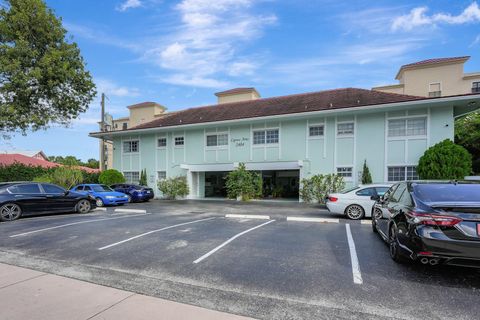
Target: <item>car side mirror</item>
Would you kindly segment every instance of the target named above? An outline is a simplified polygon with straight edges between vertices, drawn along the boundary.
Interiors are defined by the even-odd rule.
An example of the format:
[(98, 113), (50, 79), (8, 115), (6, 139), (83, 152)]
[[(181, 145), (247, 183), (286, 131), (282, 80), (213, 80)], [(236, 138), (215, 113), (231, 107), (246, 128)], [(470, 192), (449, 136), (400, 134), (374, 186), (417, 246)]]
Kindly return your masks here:
[(377, 195), (373, 195), (369, 198), (374, 201), (379, 201), (381, 200), (381, 196)]

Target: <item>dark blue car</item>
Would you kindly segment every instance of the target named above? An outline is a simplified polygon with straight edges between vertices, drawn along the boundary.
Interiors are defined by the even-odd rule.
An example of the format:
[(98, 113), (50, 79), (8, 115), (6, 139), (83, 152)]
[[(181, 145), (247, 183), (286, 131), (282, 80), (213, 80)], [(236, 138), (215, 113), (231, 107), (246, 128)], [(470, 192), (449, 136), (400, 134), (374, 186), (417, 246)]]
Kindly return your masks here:
[(118, 192), (121, 192), (127, 194), (130, 198), (132, 202), (141, 202), (148, 201), (154, 197), (154, 194), (153, 189), (146, 186), (142, 186), (133, 184), (116, 184), (111, 186), (111, 188)]
[(74, 187), (70, 190), (82, 194), (87, 194), (95, 198), (96, 204), (99, 208), (106, 205), (122, 205), (126, 203), (130, 202), (130, 197), (124, 193), (119, 192), (112, 190), (109, 186), (105, 185), (97, 184), (82, 184)]

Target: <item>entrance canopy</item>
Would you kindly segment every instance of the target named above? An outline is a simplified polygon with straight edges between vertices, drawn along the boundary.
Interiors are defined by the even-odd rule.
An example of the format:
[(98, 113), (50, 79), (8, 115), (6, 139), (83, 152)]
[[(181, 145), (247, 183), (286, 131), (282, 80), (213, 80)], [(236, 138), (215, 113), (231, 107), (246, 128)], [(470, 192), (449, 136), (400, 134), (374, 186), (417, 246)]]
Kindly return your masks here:
[[(297, 161), (289, 161), (267, 162), (255, 162), (245, 163), (247, 170), (257, 171), (272, 170), (298, 170), (303, 167), (303, 163), (302, 159)], [(239, 165), (239, 163), (224, 163), (222, 164), (182, 164), (180, 168), (189, 170), (191, 172), (201, 172), (224, 171), (232, 171), (236, 169)]]

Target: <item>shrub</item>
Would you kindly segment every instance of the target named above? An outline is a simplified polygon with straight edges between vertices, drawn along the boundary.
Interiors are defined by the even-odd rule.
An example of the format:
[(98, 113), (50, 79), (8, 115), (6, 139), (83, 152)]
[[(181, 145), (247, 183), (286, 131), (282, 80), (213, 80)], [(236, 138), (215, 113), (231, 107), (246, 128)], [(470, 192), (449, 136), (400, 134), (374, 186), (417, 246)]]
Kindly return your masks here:
[(98, 172), (94, 172), (90, 173), (82, 170), (83, 178), (83, 183), (95, 183), (93, 184), (99, 183), (99, 177), (100, 173)]
[(0, 182), (15, 181), (33, 181), (36, 177), (50, 173), (54, 168), (45, 168), (38, 166), (28, 166), (19, 163), (15, 163), (7, 166), (1, 165), (0, 168)]
[(372, 182), (372, 178), (370, 173), (369, 168), (367, 165), (366, 160), (364, 162), (362, 174), (362, 184), (371, 184)]
[(146, 169), (144, 169), (143, 171), (142, 169), (140, 176), (139, 185), (144, 186), (148, 185), (147, 184), (147, 176)]
[(261, 175), (258, 173), (246, 170), (245, 163), (240, 163), (238, 168), (233, 171), (229, 172), (226, 178), (226, 182), (227, 196), (233, 199), (240, 199), (243, 201), (247, 201), (251, 199), (261, 197), (262, 193), (262, 189), (263, 185)]
[(120, 183), (124, 183), (125, 179), (122, 173), (117, 170), (113, 169), (109, 169), (101, 172), (98, 179), (99, 183), (107, 185), (110, 185)]
[(163, 194), (166, 198), (175, 200), (178, 197), (184, 197), (189, 194), (189, 190), (187, 180), (185, 176), (177, 176), (179, 177), (174, 177), (160, 180), (158, 183), (158, 188)]
[(69, 189), (78, 184), (83, 182), (84, 177), (82, 171), (68, 166), (60, 166), (53, 169), (50, 173), (46, 173), (39, 176), (34, 179), (34, 181), (39, 182), (43, 182), (56, 184), (61, 186), (67, 189)]
[(338, 175), (334, 174), (329, 174), (325, 175), (319, 174), (313, 176), (309, 178), (305, 178), (301, 180), (300, 196), (306, 202), (310, 202), (325, 203), (325, 199), (328, 194), (340, 191), (345, 187), (345, 183), (342, 177)]
[(422, 179), (464, 179), (464, 177), (470, 175), (472, 171), (472, 158), (468, 151), (464, 147), (455, 144), (450, 140), (447, 139), (436, 144), (425, 151), (424, 155), (420, 158), (417, 170), (418, 175)]

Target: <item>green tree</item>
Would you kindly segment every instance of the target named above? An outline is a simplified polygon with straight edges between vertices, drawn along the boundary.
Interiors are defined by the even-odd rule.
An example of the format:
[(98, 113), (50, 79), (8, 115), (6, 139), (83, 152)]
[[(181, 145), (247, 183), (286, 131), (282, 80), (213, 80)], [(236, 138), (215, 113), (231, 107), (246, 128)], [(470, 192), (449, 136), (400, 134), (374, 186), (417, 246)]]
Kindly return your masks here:
[(4, 0), (5, 5), (0, 7), (0, 131), (8, 135), (7, 132), (20, 131), (23, 135), (28, 130), (37, 130), (46, 128), (53, 123), (67, 125), (81, 113), (85, 112), (96, 93), (95, 88), (91, 75), (85, 69), (85, 64), (77, 44), (66, 40), (67, 31), (63, 28), (61, 19), (55, 16), (54, 12), (41, 0)]
[(362, 174), (362, 184), (371, 184), (372, 182), (372, 178), (370, 173), (369, 168), (367, 165), (366, 160), (364, 162)]
[(147, 176), (146, 169), (143, 169), (141, 172), (140, 176), (139, 185), (144, 186), (148, 185), (147, 184)]
[(471, 154), (473, 158), (473, 171), (478, 174), (480, 174), (480, 112), (475, 112), (459, 118), (455, 122), (455, 143), (459, 144), (468, 150)]
[(229, 198), (237, 199), (241, 199), (242, 201), (246, 201), (254, 198), (258, 198), (262, 196), (262, 190), (263, 186), (261, 177), (258, 173), (247, 170), (244, 163), (240, 163), (238, 167), (233, 171), (229, 172), (226, 178), (226, 184), (227, 194)]
[(95, 159), (91, 158), (90, 160), (89, 158), (85, 164), (85, 166), (90, 168), (97, 169), (99, 168), (99, 161)]
[(67, 190), (80, 183), (84, 182), (84, 176), (81, 170), (66, 166), (59, 166), (55, 168), (50, 172), (35, 178), (34, 181), (39, 182), (44, 182), (53, 183), (61, 186), (67, 189)]
[(424, 155), (419, 159), (419, 163), (417, 167), (417, 173), (421, 179), (462, 179), (466, 176), (471, 174), (472, 168), (472, 158), (468, 151), (464, 147), (454, 144), (451, 140), (448, 139), (436, 144), (425, 151)]
[(124, 183), (125, 179), (122, 173), (117, 170), (113, 169), (109, 169), (101, 172), (98, 179), (99, 183), (107, 185), (110, 185), (120, 183)]
[(188, 183), (185, 176), (177, 176), (179, 177), (174, 177), (160, 180), (157, 185), (159, 189), (167, 199), (171, 199), (174, 200), (178, 197), (186, 197), (189, 193)]
[(342, 177), (338, 175), (334, 174), (329, 174), (325, 175), (319, 174), (301, 180), (300, 196), (304, 202), (310, 202), (325, 203), (325, 199), (328, 195), (328, 194), (337, 192), (341, 190), (345, 187), (345, 183)]

